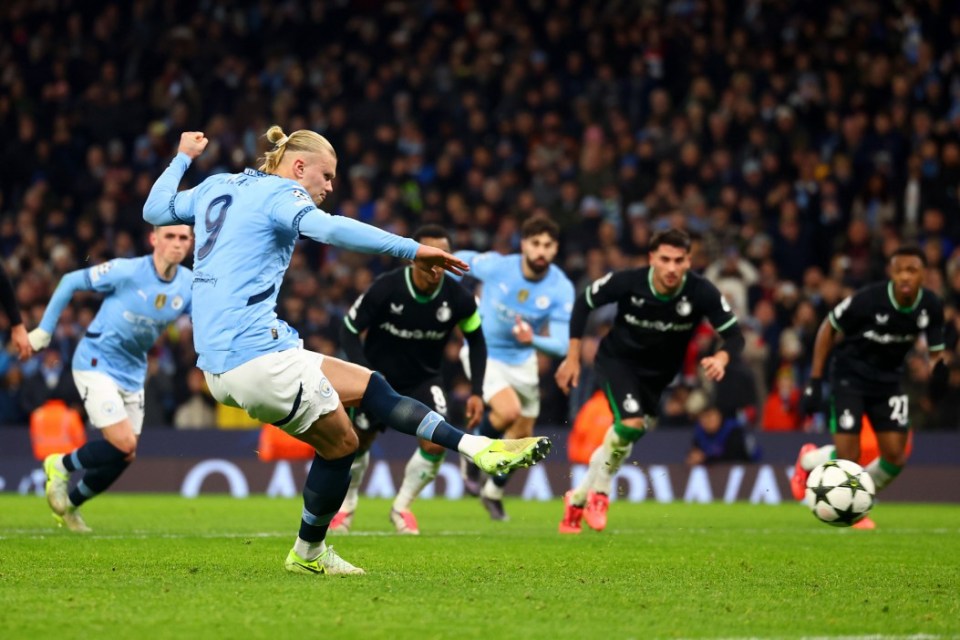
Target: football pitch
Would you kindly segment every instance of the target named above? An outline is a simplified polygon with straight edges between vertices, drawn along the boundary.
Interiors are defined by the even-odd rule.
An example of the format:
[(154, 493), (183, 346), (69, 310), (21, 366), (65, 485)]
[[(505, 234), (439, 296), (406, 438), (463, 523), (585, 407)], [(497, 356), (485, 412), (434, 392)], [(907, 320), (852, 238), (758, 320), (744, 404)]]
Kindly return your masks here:
[(608, 531), (561, 537), (556, 531), (562, 508), (560, 502), (505, 501), (511, 522), (492, 523), (476, 501), (422, 500), (415, 505), (423, 535), (403, 538), (392, 533), (386, 500), (362, 500), (350, 534), (327, 538), (346, 559), (369, 572), (361, 577), (302, 576), (285, 573), (281, 564), (295, 536), (301, 507), (299, 500), (106, 494), (83, 508), (93, 534), (82, 536), (55, 529), (42, 497), (0, 496), (0, 638), (364, 638), (850, 638), (960, 637), (960, 506), (881, 504), (873, 511), (877, 531), (840, 530), (819, 523), (799, 505), (612, 503)]

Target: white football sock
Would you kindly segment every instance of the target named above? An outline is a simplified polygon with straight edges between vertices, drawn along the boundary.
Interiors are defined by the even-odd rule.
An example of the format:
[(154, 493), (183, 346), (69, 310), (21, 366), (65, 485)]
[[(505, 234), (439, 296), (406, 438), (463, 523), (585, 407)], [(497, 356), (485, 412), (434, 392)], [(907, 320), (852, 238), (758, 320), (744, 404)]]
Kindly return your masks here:
[(498, 486), (494, 483), (492, 478), (488, 478), (481, 490), (481, 496), (493, 500), (502, 500), (504, 495), (504, 488)]
[(582, 482), (573, 490), (571, 502), (576, 505), (581, 506), (586, 502), (587, 492), (593, 491), (609, 495), (612, 491), (612, 480), (632, 451), (633, 443), (623, 440), (611, 425), (605, 436), (603, 442), (592, 454), (587, 472)]
[(437, 460), (430, 460), (423, 456), (422, 450), (418, 447), (413, 453), (406, 466), (403, 481), (393, 503), (393, 509), (397, 511), (407, 511), (413, 501), (420, 493), (437, 475), (443, 459), (442, 453)]
[(325, 549), (325, 541), (315, 542), (307, 542), (298, 537), (297, 538), (294, 545), (294, 552), (301, 558), (307, 561), (311, 561), (314, 560), (322, 554)]
[(833, 456), (835, 449), (835, 445), (826, 445), (809, 452), (801, 457), (801, 466), (804, 470), (809, 471), (822, 464), (830, 460)]
[(903, 468), (883, 461), (882, 457), (878, 456), (864, 468), (874, 481), (876, 488), (878, 492), (891, 483), (899, 474)]
[(484, 436), (477, 436), (470, 434), (465, 434), (458, 445), (458, 451), (472, 460), (474, 456), (488, 446), (493, 441), (489, 438)]
[(358, 503), (359, 495), (359, 488), (370, 462), (370, 450), (356, 456), (350, 468), (350, 482), (348, 490), (339, 511), (344, 512), (351, 513), (355, 511)]

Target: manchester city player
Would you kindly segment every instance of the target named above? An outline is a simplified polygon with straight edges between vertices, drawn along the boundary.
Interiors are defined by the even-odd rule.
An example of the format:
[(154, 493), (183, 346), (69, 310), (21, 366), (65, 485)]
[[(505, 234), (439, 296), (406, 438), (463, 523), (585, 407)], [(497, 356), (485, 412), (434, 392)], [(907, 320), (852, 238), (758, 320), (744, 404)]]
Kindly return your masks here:
[(351, 363), (305, 350), (296, 331), (276, 316), (277, 295), (298, 239), (307, 238), (351, 250), (386, 254), (413, 261), (414, 267), (436, 275), (441, 268), (458, 274), (468, 266), (446, 252), (341, 216), (333, 216), (316, 208), (333, 189), (338, 157), (327, 139), (310, 130), (298, 130), (287, 136), (279, 126), (272, 126), (265, 135), (274, 148), (266, 153), (259, 170), (213, 175), (194, 188), (177, 193), (178, 185), (193, 158), (201, 154), (208, 142), (201, 132), (182, 133), (178, 155), (155, 183), (144, 207), (144, 219), (154, 224), (194, 224), (196, 236), (193, 322), (198, 363), (216, 400), (243, 409), (254, 419), (277, 426), (317, 449), (305, 485), (299, 534), (283, 565), (287, 570), (296, 573), (353, 575), (365, 573), (324, 545), (327, 530), (346, 493), (358, 440), (344, 407), (358, 407), (367, 415), (398, 430), (470, 456), (479, 466), (494, 472), (532, 465), (546, 454), (550, 441), (538, 438), (502, 442), (462, 433), (419, 401), (397, 394), (382, 375)]
[[(532, 217), (521, 225), (521, 250), (519, 254), (503, 255), (491, 252), (460, 251), (455, 254), (470, 265), (470, 276), (483, 283), (480, 299), (480, 311), (488, 347), (488, 359), (482, 397), (491, 409), (480, 424), (480, 434), (498, 438), (501, 433), (514, 438), (530, 437), (539, 414), (540, 402), (537, 350), (553, 357), (562, 357), (566, 354), (569, 321), (574, 295), (573, 287), (566, 275), (552, 263), (558, 252), (559, 229), (555, 222), (545, 217)], [(506, 520), (502, 499), (508, 474), (498, 474), (487, 480), (480, 492), (481, 501), (494, 520)], [(465, 368), (469, 373), (468, 349), (463, 351)]]
[[(483, 414), (482, 390), (487, 353), (479, 312), (473, 295), (452, 278), (445, 277), (443, 272), (432, 274), (408, 266), (381, 275), (354, 304), (345, 318), (341, 332), (341, 344), (351, 362), (367, 366), (381, 373), (398, 392), (419, 400), (441, 415), (447, 415), (447, 401), (440, 373), (446, 345), (455, 327), (461, 330), (470, 349), (472, 393), (466, 402), (467, 430), (475, 427)], [(417, 495), (437, 476), (445, 451), (441, 446), (422, 439), (406, 466), (403, 481), (393, 502), (390, 518), (399, 534), (419, 535), (417, 520), (410, 507)], [(378, 433), (386, 426), (371, 420), (361, 413), (353, 419), (361, 442), (351, 470), (351, 484), (343, 504), (331, 523), (330, 531), (349, 532), (359, 496), (359, 485), (369, 463), (369, 449)], [(412, 234), (416, 241), (450, 252), (449, 233), (438, 225), (425, 225)]]
[[(822, 322), (815, 341), (810, 380), (805, 388), (802, 403), (806, 414), (821, 410), (822, 380), (829, 353), (834, 353), (831, 375), (831, 395), (827, 409), (828, 421), (834, 442), (834, 446), (803, 445), (790, 483), (795, 498), (802, 500), (808, 475), (813, 468), (833, 457), (856, 461), (860, 458), (860, 435), (865, 414), (875, 430), (880, 456), (865, 466), (879, 491), (895, 479), (906, 463), (909, 428), (908, 398), (901, 385), (905, 358), (923, 333), (930, 357), (931, 396), (941, 395), (947, 384), (948, 370), (943, 358), (945, 348), (943, 303), (935, 293), (922, 286), (926, 267), (926, 257), (919, 248), (905, 246), (894, 251), (889, 260), (889, 279), (863, 288), (839, 303)], [(871, 518), (864, 518), (853, 527), (872, 529), (875, 525)]]
[(556, 372), (557, 383), (565, 393), (579, 384), (581, 342), (590, 311), (609, 303), (617, 303), (616, 315), (612, 329), (601, 341), (596, 359), (596, 368), (601, 375), (614, 420), (601, 445), (593, 452), (584, 480), (564, 497), (565, 513), (559, 528), (561, 533), (580, 534), (582, 518), (597, 531), (605, 529), (613, 477), (630, 454), (633, 444), (655, 425), (661, 394), (680, 369), (690, 340), (699, 324), (706, 318), (723, 339), (723, 349), (701, 359), (700, 364), (709, 380), (721, 380), (730, 359), (742, 350), (744, 341), (735, 316), (715, 286), (703, 277), (689, 271), (691, 239), (683, 230), (670, 229), (656, 233), (650, 241), (650, 266), (608, 274), (592, 283), (577, 297), (570, 324), (570, 344), (567, 356)]
[[(85, 502), (106, 490), (126, 469), (134, 459), (144, 416), (144, 389), (147, 367), (147, 353), (170, 322), (191, 311), (192, 271), (180, 265), (189, 251), (194, 236), (189, 226), (179, 225), (154, 229), (150, 236), (153, 254), (133, 259), (118, 259), (66, 274), (61, 280), (46, 308), (39, 326), (28, 334), (31, 347), (38, 351), (48, 346), (60, 315), (75, 291), (94, 291), (106, 294), (100, 309), (76, 348), (72, 363), (73, 376), (91, 423), (100, 430), (105, 439), (90, 442), (66, 455), (52, 454), (44, 460), (47, 499), (58, 523), (76, 532), (90, 532), (77, 508)], [(82, 470), (84, 474), (76, 487), (68, 492), (69, 473)]]

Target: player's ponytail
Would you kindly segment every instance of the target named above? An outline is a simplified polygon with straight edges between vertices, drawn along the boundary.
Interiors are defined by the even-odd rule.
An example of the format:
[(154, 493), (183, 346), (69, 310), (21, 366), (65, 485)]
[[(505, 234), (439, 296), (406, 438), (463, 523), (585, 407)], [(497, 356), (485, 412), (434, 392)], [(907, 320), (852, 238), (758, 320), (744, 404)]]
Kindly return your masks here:
[(327, 139), (313, 131), (300, 129), (287, 136), (279, 125), (272, 125), (264, 135), (274, 148), (265, 153), (259, 168), (264, 173), (276, 173), (285, 152), (328, 153), (335, 159), (336, 154), (331, 144)]

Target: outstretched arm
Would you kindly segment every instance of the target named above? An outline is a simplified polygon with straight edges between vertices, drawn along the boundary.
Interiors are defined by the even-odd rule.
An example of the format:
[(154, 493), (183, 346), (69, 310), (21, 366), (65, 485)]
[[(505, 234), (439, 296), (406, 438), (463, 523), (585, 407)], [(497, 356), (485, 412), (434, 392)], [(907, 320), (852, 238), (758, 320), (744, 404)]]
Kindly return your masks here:
[(91, 290), (88, 280), (87, 270), (78, 270), (66, 274), (60, 281), (47, 305), (39, 326), (28, 334), (30, 345), (36, 352), (48, 347), (60, 316), (76, 291), (83, 290)]
[(16, 348), (20, 360), (27, 360), (32, 354), (26, 331), (17, 305), (13, 286), (1, 264), (0, 267), (0, 301), (7, 316), (11, 327), (11, 341)]

